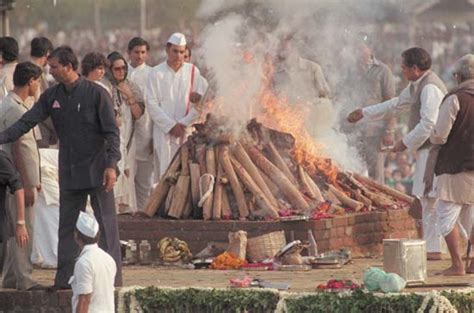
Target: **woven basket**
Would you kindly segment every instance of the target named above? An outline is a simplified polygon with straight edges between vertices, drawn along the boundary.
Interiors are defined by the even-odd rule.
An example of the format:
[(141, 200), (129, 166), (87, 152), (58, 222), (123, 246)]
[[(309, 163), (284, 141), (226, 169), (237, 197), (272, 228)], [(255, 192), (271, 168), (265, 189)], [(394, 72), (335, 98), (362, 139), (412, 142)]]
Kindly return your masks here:
[(284, 231), (275, 231), (267, 234), (252, 238), (248, 239), (247, 244), (247, 257), (250, 262), (259, 262), (265, 259), (269, 258), (273, 258), (278, 251), (284, 246), (286, 245), (286, 240)]

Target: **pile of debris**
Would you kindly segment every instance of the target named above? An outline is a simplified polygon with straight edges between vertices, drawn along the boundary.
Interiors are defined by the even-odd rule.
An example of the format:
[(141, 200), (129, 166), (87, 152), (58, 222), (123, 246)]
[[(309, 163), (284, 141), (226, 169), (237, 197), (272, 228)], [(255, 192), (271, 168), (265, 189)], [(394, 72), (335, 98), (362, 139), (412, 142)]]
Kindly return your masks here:
[(179, 219), (191, 218), (209, 220), (232, 219), (271, 219), (275, 220), (287, 215), (342, 214), (349, 211), (354, 212), (376, 210), (399, 209), (407, 206), (414, 200), (410, 196), (355, 173), (344, 172), (337, 169), (330, 159), (318, 158), (311, 162), (298, 162), (295, 150), (295, 138), (290, 134), (271, 129), (253, 119), (248, 122), (246, 129), (237, 135), (224, 129), (228, 118), (209, 115), (204, 123), (195, 125), (196, 130), (188, 140), (177, 152), (163, 177), (151, 194), (144, 212), (151, 217), (155, 215)]

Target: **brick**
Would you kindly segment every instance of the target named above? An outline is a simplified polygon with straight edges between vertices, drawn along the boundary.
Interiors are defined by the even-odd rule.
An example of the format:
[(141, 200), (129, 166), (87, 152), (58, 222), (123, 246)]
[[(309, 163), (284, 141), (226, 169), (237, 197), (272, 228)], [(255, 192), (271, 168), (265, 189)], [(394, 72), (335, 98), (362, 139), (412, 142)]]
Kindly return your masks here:
[(339, 249), (343, 247), (344, 246), (344, 242), (342, 238), (331, 238), (329, 241), (329, 248), (332, 250)]
[(353, 228), (352, 226), (349, 226), (345, 227), (345, 235), (350, 236), (352, 236), (353, 232)]
[(357, 244), (362, 245), (364, 245), (370, 243), (371, 241), (370, 235), (362, 234), (364, 235), (360, 235), (356, 236), (356, 240)]
[(59, 306), (69, 306), (71, 305), (71, 301), (72, 293), (71, 291), (57, 291), (58, 298), (58, 302)]
[(348, 221), (346, 217), (339, 217), (334, 219), (333, 220), (333, 227), (339, 227), (348, 225)]
[(346, 236), (346, 237), (343, 238), (343, 245), (346, 247), (352, 247), (357, 244), (354, 238)]
[(329, 240), (325, 240), (323, 241), (317, 241), (318, 251), (320, 252), (324, 252), (329, 250)]
[(16, 306), (23, 307), (30, 307), (34, 305), (33, 299), (32, 298), (32, 294), (31, 292), (23, 291), (17, 291), (16, 294), (13, 294), (14, 298), (14, 302)]
[(317, 220), (313, 222), (313, 225), (314, 229), (321, 230), (327, 229), (325, 220)]
[(348, 223), (348, 225), (352, 225), (356, 224), (356, 221), (355, 216), (351, 215), (350, 215), (346, 217), (346, 219)]
[(325, 239), (329, 239), (330, 237), (330, 231), (328, 230), (325, 230), (321, 231), (314, 231), (313, 233), (315, 237), (316, 240)]

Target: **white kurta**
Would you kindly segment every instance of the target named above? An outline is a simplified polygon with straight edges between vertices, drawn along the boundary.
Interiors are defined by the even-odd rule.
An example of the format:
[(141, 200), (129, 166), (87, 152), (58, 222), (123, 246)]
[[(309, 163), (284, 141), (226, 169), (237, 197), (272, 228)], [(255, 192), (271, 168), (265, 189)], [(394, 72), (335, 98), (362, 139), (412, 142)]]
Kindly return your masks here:
[[(437, 231), (437, 215), (434, 207), (436, 198), (433, 190), (426, 198), (424, 195), (424, 185), (423, 178), (429, 153), (429, 149), (422, 149), (418, 150), (429, 137), (431, 131), (437, 120), (439, 112), (439, 107), (445, 94), (439, 88), (432, 84), (426, 84), (422, 90), (420, 96), (421, 103), (420, 114), (420, 120), (414, 128), (403, 137), (403, 142), (409, 151), (416, 152), (416, 158), (415, 171), (413, 175), (413, 185), (412, 194), (421, 198), (423, 210), (423, 237), (426, 241), (427, 247), (427, 252), (441, 252), (441, 237)], [(384, 117), (385, 113), (408, 109), (414, 104), (413, 94), (424, 77), (424, 75), (414, 82), (410, 82), (406, 88), (401, 92), (399, 96), (378, 104), (366, 107), (363, 110), (364, 119), (372, 120), (376, 120)], [(436, 179), (432, 184), (436, 187)]]
[[(418, 196), (423, 196), (424, 190), (423, 178), (429, 151), (428, 149), (424, 149), (418, 150), (429, 137), (431, 130), (437, 121), (440, 104), (444, 96), (443, 92), (433, 84), (427, 84), (421, 92), (420, 99), (421, 100), (420, 119), (419, 123), (409, 132), (403, 137), (403, 142), (409, 151), (416, 152), (416, 159), (415, 172), (413, 176), (413, 187), (412, 194)], [(411, 83), (401, 92), (399, 96), (375, 105), (366, 107), (363, 110), (364, 119), (367, 119), (371, 121), (380, 119), (384, 117), (386, 113), (408, 109), (413, 105), (410, 89), (415, 90), (417, 86), (421, 81), (423, 76), (416, 81)]]
[[(153, 137), (154, 151), (159, 161), (159, 169), (159, 173), (155, 173), (159, 178), (164, 173), (174, 155), (179, 147), (185, 140), (185, 138), (176, 138), (169, 135), (169, 131), (178, 123), (188, 126), (188, 132), (192, 123), (200, 116), (192, 103), (188, 102), (190, 93), (195, 92), (203, 96), (207, 90), (208, 84), (206, 80), (200, 75), (198, 68), (189, 63), (185, 63), (176, 73), (165, 61), (152, 69), (149, 75), (145, 93), (145, 101), (147, 109), (153, 125)], [(192, 91), (191, 88), (191, 80), (193, 67), (195, 68)], [(188, 104), (190, 107), (186, 113)]]

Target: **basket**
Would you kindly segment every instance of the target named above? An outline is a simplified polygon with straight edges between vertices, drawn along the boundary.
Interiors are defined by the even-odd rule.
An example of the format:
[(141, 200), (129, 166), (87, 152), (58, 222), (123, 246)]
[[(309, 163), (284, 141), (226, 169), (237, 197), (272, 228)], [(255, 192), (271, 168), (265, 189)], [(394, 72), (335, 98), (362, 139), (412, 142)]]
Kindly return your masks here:
[(282, 247), (286, 245), (286, 240), (284, 231), (276, 231), (252, 238), (249, 238), (247, 242), (247, 257), (250, 262), (259, 262), (265, 259), (273, 258), (276, 254)]

